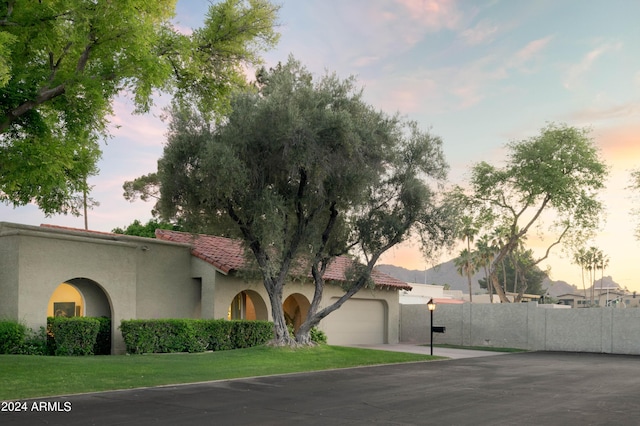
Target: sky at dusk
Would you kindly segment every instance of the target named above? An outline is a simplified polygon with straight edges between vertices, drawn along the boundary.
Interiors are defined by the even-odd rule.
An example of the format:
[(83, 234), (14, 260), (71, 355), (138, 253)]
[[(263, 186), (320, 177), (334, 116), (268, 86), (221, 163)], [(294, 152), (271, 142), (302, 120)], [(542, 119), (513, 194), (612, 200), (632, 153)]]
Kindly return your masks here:
[[(593, 243), (610, 257), (610, 265), (604, 273), (631, 290), (640, 290), (639, 242), (633, 238), (634, 220), (629, 214), (634, 205), (628, 189), (630, 169), (640, 167), (640, 2), (636, 0), (501, 0), (283, 0), (279, 18), (281, 38), (277, 48), (264, 54), (267, 67), (286, 61), (290, 53), (318, 75), (330, 70), (344, 78), (355, 74), (368, 102), (389, 113), (399, 112), (443, 139), (450, 182), (464, 184), (471, 166), (481, 160), (498, 166), (505, 156), (504, 144), (534, 136), (549, 122), (566, 123), (571, 126), (588, 127), (610, 169), (610, 177), (600, 199), (607, 205), (606, 223)], [(101, 204), (88, 213), (89, 227), (102, 232), (125, 226), (137, 218), (144, 222), (151, 218), (152, 203), (130, 203), (122, 198), (122, 182), (156, 170), (156, 162), (162, 153), (166, 126), (160, 118), (161, 106), (169, 100), (160, 96), (153, 114), (131, 115), (131, 103), (124, 97), (114, 100), (113, 137), (104, 143), (99, 175), (89, 180), (94, 187), (92, 196)], [(46, 223), (83, 228), (83, 217), (61, 216), (46, 217), (34, 206), (14, 208), (0, 204), (0, 220), (35, 225)], [(381, 262), (422, 270), (433, 265), (422, 257), (417, 246), (409, 243), (393, 249)], [(551, 278), (564, 280), (581, 287), (580, 268), (558, 249), (541, 267), (551, 266)], [(208, 3), (201, 0), (178, 0), (176, 25), (184, 31), (200, 26)], [(533, 235), (528, 241), (532, 248), (539, 245)], [(454, 257), (456, 252), (443, 255), (442, 261)]]

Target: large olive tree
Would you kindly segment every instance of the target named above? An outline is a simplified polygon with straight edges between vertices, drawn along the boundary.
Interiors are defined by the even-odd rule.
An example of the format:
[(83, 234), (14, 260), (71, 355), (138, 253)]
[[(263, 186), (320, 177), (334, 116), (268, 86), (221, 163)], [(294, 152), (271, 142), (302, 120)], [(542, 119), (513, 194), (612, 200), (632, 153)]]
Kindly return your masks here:
[[(364, 101), (352, 78), (342, 80), (334, 75), (326, 75), (317, 79), (295, 60), (291, 59), (284, 65), (259, 73), (256, 90), (240, 92), (232, 101), (232, 111), (216, 126), (192, 110), (174, 108), (167, 145), (158, 166), (159, 200), (156, 208), (164, 218), (180, 219), (187, 229), (215, 229), (217, 233), (241, 238), (260, 273), (269, 298), (275, 325), (274, 344), (295, 344), (288, 333), (282, 306), (283, 287), (294, 276), (312, 277), (316, 289), (306, 320), (296, 332), (295, 341), (307, 345), (311, 328), (360, 290), (371, 284), (370, 274), (379, 257), (386, 251), (406, 238), (412, 230), (419, 231), (427, 251), (452, 240), (445, 209), (438, 205), (427, 180), (440, 181), (445, 177), (446, 167), (439, 138), (419, 130), (416, 124), (378, 111)], [(327, 266), (339, 255), (351, 255), (356, 261), (344, 284), (344, 295), (331, 305), (320, 310)], [(143, 180), (146, 184), (156, 181), (147, 176)]]

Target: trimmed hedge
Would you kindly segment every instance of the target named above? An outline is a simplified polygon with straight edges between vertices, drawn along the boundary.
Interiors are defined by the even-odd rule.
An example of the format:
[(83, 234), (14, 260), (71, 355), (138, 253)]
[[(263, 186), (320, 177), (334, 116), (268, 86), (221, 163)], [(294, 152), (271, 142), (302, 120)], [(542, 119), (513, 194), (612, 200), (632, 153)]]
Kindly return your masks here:
[(0, 320), (0, 354), (16, 354), (27, 337), (28, 329), (25, 325), (13, 320)]
[(98, 333), (100, 329), (100, 322), (98, 319), (89, 317), (55, 317), (51, 319), (51, 333), (55, 342), (54, 355), (93, 355), (96, 344)]
[(273, 324), (267, 321), (223, 320), (173, 319), (157, 319), (155, 320), (128, 320), (122, 321), (120, 327), (125, 343), (127, 352), (132, 354), (149, 353), (194, 352), (214, 351), (244, 348), (265, 344), (273, 335)]
[[(92, 319), (98, 321), (99, 325), (98, 332), (94, 341), (93, 344), (91, 353), (86, 355), (107, 355), (111, 354), (111, 319), (103, 316), (104, 317), (72, 317), (80, 320), (87, 319)], [(54, 332), (53, 327), (54, 322), (58, 322), (64, 324), (66, 320), (72, 318), (56, 317), (48, 317), (47, 322), (46, 345), (47, 349), (46, 354), (51, 355), (67, 355), (67, 353), (58, 353), (58, 340)], [(72, 323), (70, 323), (69, 327), (73, 327)], [(65, 327), (64, 325), (60, 325), (60, 326)], [(73, 355), (78, 355), (77, 353)]]

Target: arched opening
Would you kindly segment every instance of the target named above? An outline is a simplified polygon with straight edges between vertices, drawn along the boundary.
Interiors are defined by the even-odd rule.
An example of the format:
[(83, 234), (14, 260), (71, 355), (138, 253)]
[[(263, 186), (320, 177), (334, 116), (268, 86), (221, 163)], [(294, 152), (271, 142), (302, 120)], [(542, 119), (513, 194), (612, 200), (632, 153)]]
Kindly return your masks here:
[(65, 317), (84, 316), (84, 300), (81, 293), (77, 289), (76, 287), (66, 283), (61, 283), (56, 289), (51, 296), (48, 304), (47, 313), (47, 317)]
[(309, 311), (310, 303), (304, 295), (298, 293), (294, 293), (286, 298), (283, 304), (284, 313), (287, 324), (293, 326), (295, 332), (300, 326), (305, 320)]
[(247, 290), (239, 293), (234, 297), (229, 307), (228, 314), (228, 320), (235, 320), (240, 319), (249, 320), (268, 320), (268, 315), (267, 308), (265, 303), (261, 296), (256, 291)]
[(112, 321), (112, 310), (110, 301), (107, 295), (101, 286), (94, 281), (86, 278), (74, 278), (62, 283), (55, 289), (50, 298), (47, 308), (47, 316), (60, 317), (72, 317), (76, 316), (99, 317), (109, 318), (108, 329), (101, 330), (98, 338), (101, 344), (100, 348), (100, 353), (111, 353), (113, 349), (112, 344), (113, 326)]

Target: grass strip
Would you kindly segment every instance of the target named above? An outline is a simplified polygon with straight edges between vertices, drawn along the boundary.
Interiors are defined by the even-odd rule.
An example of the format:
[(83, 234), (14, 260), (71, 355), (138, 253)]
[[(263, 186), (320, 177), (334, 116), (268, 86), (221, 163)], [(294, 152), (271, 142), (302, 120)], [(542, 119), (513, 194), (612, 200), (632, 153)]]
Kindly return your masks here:
[(246, 349), (189, 354), (159, 354), (75, 357), (50, 356), (0, 355), (0, 400), (9, 400), (143, 387), (279, 374), (394, 363), (424, 361), (442, 358), (425, 355), (336, 346), (321, 345), (314, 347), (294, 349), (288, 348), (258, 347)]

